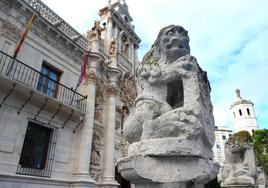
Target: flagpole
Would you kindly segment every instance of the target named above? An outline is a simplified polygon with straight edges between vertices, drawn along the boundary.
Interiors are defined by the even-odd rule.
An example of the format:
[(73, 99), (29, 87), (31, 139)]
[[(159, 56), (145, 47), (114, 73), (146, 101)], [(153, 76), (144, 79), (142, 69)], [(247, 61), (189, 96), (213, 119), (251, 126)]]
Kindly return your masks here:
[(24, 31), (21, 35), (20, 40), (18, 42), (14, 51), (13, 58), (13, 60), (7, 72), (7, 76), (9, 76), (12, 70), (16, 60), (21, 47), (26, 37), (28, 32), (37, 16), (37, 14), (36, 10), (35, 10), (28, 23), (25, 30)]
[(84, 58), (83, 65), (82, 63), (81, 69), (80, 76), (78, 80), (77, 84), (75, 88), (74, 93), (71, 99), (70, 104), (71, 106), (74, 99), (75, 94), (79, 86), (83, 80), (84, 77), (85, 79), (86, 75), (86, 66), (88, 63), (88, 58), (91, 51), (91, 49), (89, 49), (85, 57)]

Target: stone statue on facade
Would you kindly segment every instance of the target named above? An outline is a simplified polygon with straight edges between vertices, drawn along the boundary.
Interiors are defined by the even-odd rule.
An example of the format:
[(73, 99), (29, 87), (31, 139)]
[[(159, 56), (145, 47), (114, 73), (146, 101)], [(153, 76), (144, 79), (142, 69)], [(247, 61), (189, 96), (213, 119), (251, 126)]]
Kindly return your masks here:
[[(128, 156), (118, 161), (120, 171), (123, 176), (139, 186), (139, 181), (145, 183), (150, 187), (159, 186), (165, 186), (184, 187), (192, 182), (194, 188), (202, 185), (215, 177), (218, 171), (218, 165), (212, 162), (212, 148), (214, 144), (214, 120), (212, 112), (212, 105), (210, 99), (210, 87), (206, 73), (199, 66), (195, 58), (190, 53), (188, 32), (180, 26), (171, 25), (162, 29), (151, 49), (145, 56), (136, 71), (137, 83), (137, 97), (135, 101), (135, 107), (131, 112), (124, 125), (124, 134), (129, 143)], [(129, 167), (130, 163), (134, 166)], [(143, 169), (142, 165), (147, 167)], [(129, 169), (125, 169), (127, 165)]]
[(101, 35), (102, 29), (100, 25), (100, 21), (96, 21), (95, 20), (94, 25), (91, 30), (87, 32), (87, 37), (89, 40), (94, 39), (101, 39)]
[(240, 185), (249, 186), (255, 186), (255, 178), (257, 174), (257, 171), (255, 159), (252, 143), (250, 134), (246, 131), (241, 131), (229, 137), (228, 141), (225, 144), (225, 159), (222, 170), (221, 169), (220, 176), (221, 186), (226, 187), (231, 187)]
[(128, 37), (123, 36), (125, 37), (122, 37), (122, 40), (121, 51), (124, 55), (128, 57), (129, 47), (129, 42), (127, 38)]
[(117, 46), (117, 38), (115, 37), (113, 37), (110, 44), (109, 54), (111, 55), (115, 55), (116, 54)]

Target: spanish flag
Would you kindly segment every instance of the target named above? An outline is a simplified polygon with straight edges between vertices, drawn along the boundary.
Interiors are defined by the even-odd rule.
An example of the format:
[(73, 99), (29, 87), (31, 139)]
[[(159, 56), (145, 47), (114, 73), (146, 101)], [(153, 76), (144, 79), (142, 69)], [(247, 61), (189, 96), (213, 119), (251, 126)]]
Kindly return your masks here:
[(86, 81), (86, 69), (88, 62), (89, 55), (91, 51), (91, 49), (89, 49), (83, 60), (83, 63), (81, 67), (81, 71), (77, 86), (78, 87), (85, 79)]
[(35, 11), (31, 17), (27, 25), (25, 30), (20, 35), (20, 39), (17, 44), (14, 52), (13, 58), (16, 59), (17, 56), (24, 41), (26, 37), (28, 32), (37, 16), (37, 12)]

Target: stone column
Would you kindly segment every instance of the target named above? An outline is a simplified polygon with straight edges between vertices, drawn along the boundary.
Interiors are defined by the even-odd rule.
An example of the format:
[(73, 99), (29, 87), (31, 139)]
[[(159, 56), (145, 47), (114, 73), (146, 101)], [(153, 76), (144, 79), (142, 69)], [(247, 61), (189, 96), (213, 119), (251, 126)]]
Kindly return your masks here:
[(106, 30), (107, 28), (106, 39), (106, 51), (109, 52), (110, 44), (111, 40), (113, 37), (113, 22), (111, 17), (109, 17), (107, 21), (107, 26)]
[(108, 71), (109, 85), (107, 86), (106, 93), (107, 97), (106, 102), (106, 109), (105, 113), (106, 117), (105, 122), (104, 145), (103, 155), (102, 162), (103, 166), (102, 167), (103, 171), (102, 173), (100, 187), (104, 188), (117, 187), (118, 187), (118, 183), (115, 180), (115, 164), (114, 160), (115, 140), (115, 126), (116, 122), (115, 118), (116, 114), (116, 97), (118, 93), (117, 88), (117, 83), (119, 79), (122, 74), (120, 70), (115, 68), (109, 68)]
[(78, 138), (79, 136), (79, 141), (77, 157), (77, 168), (74, 177), (72, 185), (76, 188), (89, 187), (94, 187), (95, 181), (90, 177), (89, 170), (91, 151), (93, 131), (94, 120), (95, 102), (95, 97), (97, 78), (97, 73), (100, 68), (100, 62), (104, 61), (103, 57), (95, 53), (91, 53), (89, 59), (89, 67), (87, 70), (87, 79), (83, 85), (81, 89), (82, 93), (87, 96), (87, 108), (83, 123), (80, 128)]
[(138, 47), (139, 49), (138, 45), (134, 44), (134, 55), (133, 68), (132, 66), (133, 70), (134, 75), (135, 75), (136, 67), (136, 66), (138, 62)]

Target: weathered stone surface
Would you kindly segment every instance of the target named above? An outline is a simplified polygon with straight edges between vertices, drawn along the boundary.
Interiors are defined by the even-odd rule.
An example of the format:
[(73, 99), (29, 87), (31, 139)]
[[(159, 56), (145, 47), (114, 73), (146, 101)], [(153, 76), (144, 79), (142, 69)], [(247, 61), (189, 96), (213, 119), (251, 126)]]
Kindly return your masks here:
[[(128, 156), (118, 161), (119, 172), (127, 179), (133, 182), (139, 187), (167, 187), (168, 185), (184, 187), (202, 187), (204, 183), (208, 182), (215, 177), (218, 171), (218, 165), (213, 163), (210, 159), (212, 158), (212, 149), (214, 142), (214, 120), (212, 112), (212, 105), (210, 99), (210, 87), (206, 73), (199, 66), (195, 58), (190, 53), (188, 32), (183, 28), (179, 26), (172, 25), (162, 29), (151, 49), (145, 56), (142, 62), (137, 68), (136, 74), (137, 78), (137, 97), (135, 101), (135, 107), (131, 112), (124, 124), (124, 133), (129, 144)], [(191, 181), (193, 186), (188, 185)]]
[(135, 183), (142, 181), (157, 182), (161, 183), (188, 182), (193, 181), (196, 183), (202, 183), (209, 180), (217, 175), (218, 170), (217, 165), (208, 159), (202, 158), (194, 157), (160, 156), (141, 156), (136, 155), (131, 157), (123, 159), (120, 162), (122, 170), (120, 172), (125, 178), (130, 179)]
[(241, 131), (231, 136), (225, 144), (225, 159), (223, 167), (220, 173), (220, 180), (223, 187), (228, 187), (237, 185), (244, 186), (255, 186), (255, 178), (257, 174), (257, 170), (256, 166), (254, 153), (250, 135), (247, 131)]
[(202, 156), (209, 159), (212, 154), (212, 151), (204, 145), (200, 138), (195, 140), (195, 143), (189, 140), (173, 137), (175, 138), (166, 138), (156, 139), (142, 140), (142, 141), (131, 144), (128, 149), (128, 154), (132, 156), (137, 155), (141, 155), (148, 156), (146, 155), (155, 156), (194, 156), (198, 157)]
[[(138, 96), (136, 99), (136, 107), (129, 117), (126, 121), (124, 127), (124, 132), (129, 142), (131, 143), (146, 139), (170, 137), (177, 137), (187, 139), (192, 139), (200, 136), (204, 142), (210, 146), (214, 143), (214, 121), (212, 113), (212, 106), (210, 100), (210, 88), (206, 73), (198, 65), (195, 58), (188, 54), (190, 50), (185, 43), (189, 41), (187, 33), (183, 28), (175, 26), (171, 26), (161, 30), (160, 34), (151, 51), (147, 53), (142, 63), (137, 70), (138, 88)], [(169, 36), (170, 31), (175, 36)], [(158, 55), (160, 56), (158, 60), (155, 60)], [(155, 56), (154, 53), (160, 53)], [(178, 34), (175, 33), (179, 30)], [(183, 47), (181, 50), (181, 44)]]

